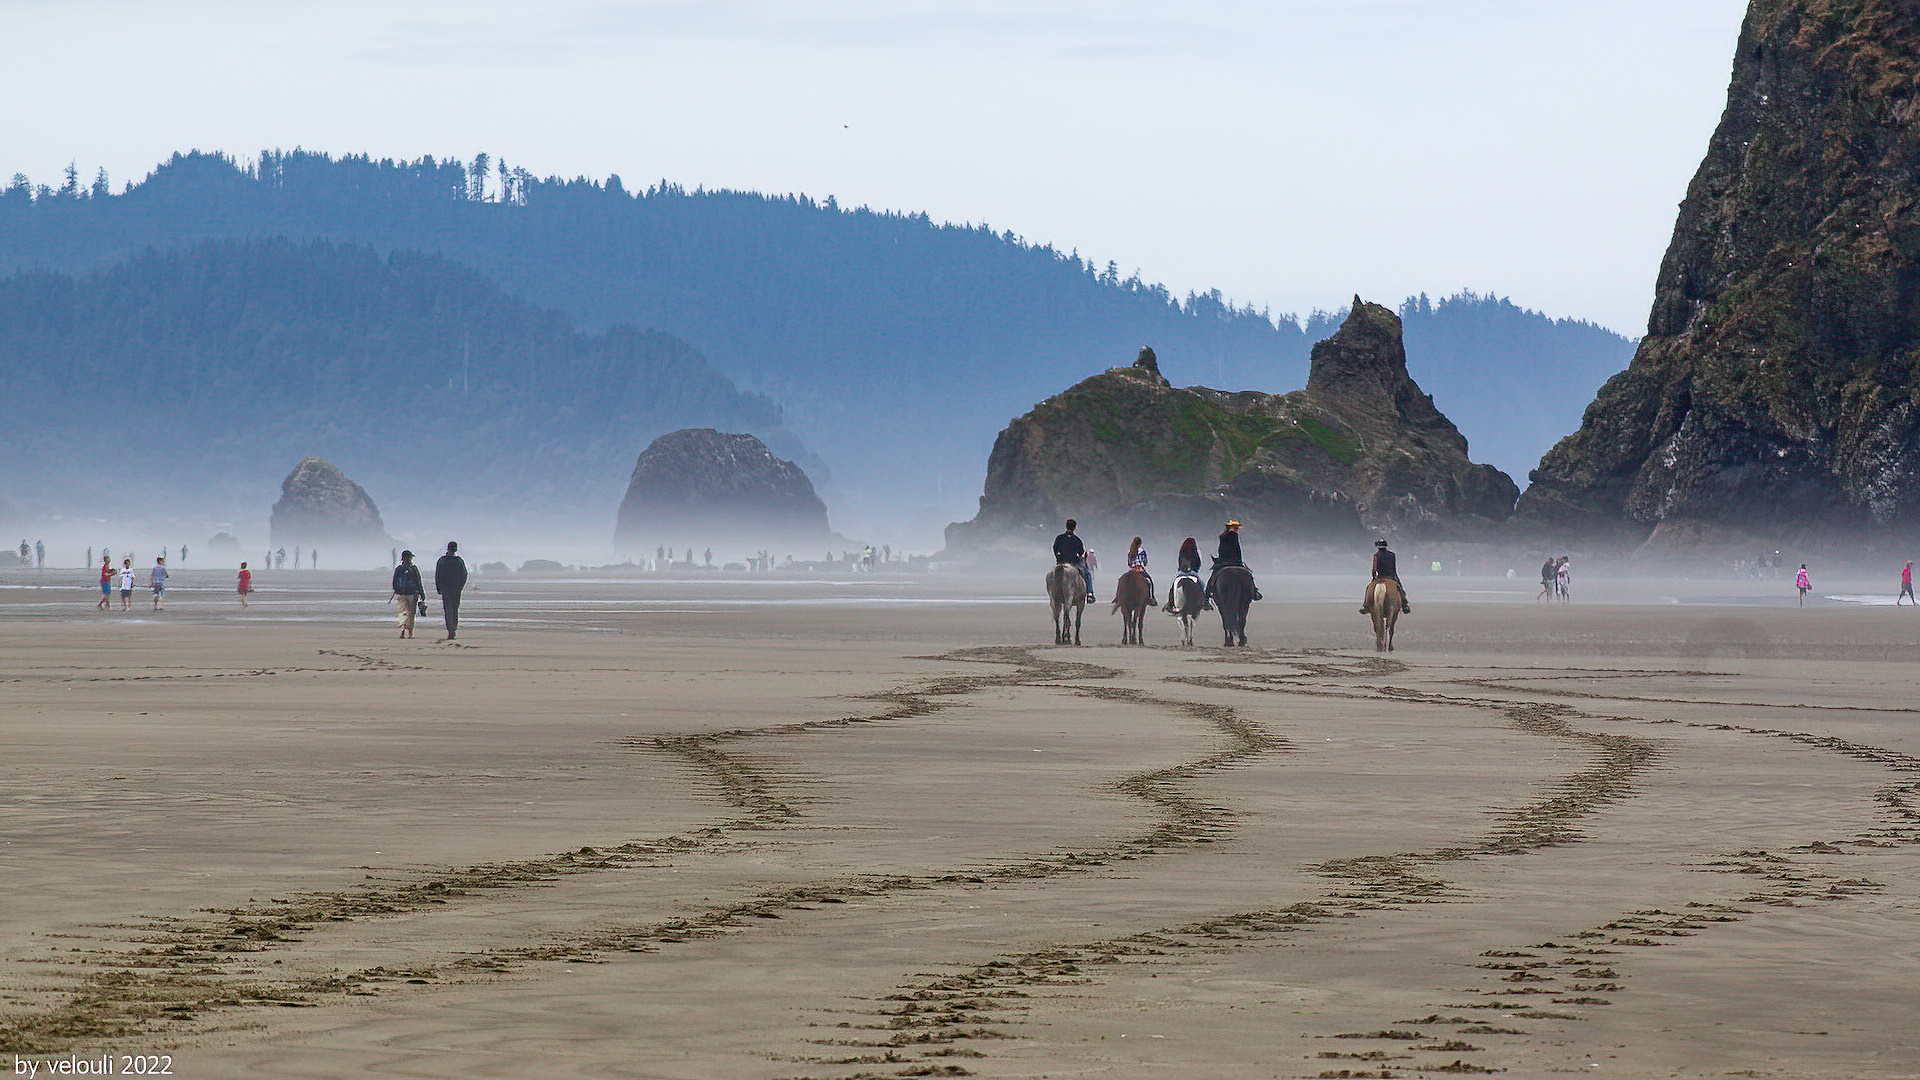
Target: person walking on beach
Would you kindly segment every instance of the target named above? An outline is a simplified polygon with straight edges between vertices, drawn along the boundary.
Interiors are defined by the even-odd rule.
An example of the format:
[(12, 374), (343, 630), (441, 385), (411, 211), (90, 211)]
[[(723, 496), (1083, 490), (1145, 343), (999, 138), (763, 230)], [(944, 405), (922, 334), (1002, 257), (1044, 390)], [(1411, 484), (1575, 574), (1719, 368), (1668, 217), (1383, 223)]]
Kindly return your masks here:
[(109, 556), (103, 555), (100, 567), (99, 585), (101, 594), (101, 598), (97, 605), (97, 610), (109, 610), (112, 596), (114, 573)]
[(310, 549), (308, 554), (309, 568), (317, 571), (318, 567), (317, 553), (317, 549)]
[(131, 595), (134, 589), (135, 573), (130, 557), (123, 559), (123, 565), (119, 575), (121, 610), (125, 611), (129, 609)]
[(35, 568), (38, 569), (44, 568), (45, 558), (45, 547), (44, 542), (36, 540), (34, 546)]
[(1802, 563), (1796, 574), (1795, 581), (1795, 586), (1798, 591), (1799, 601), (1799, 606), (1804, 607), (1805, 597), (1811, 588), (1809, 573), (1806, 564)]
[(399, 638), (412, 638), (417, 608), (423, 604), (423, 589), (419, 569), (413, 562), (413, 554), (409, 549), (400, 553), (400, 562), (393, 571), (391, 586), (398, 617)]
[(446, 641), (452, 641), (456, 639), (461, 593), (467, 580), (467, 568), (462, 558), (457, 555), (457, 542), (449, 541), (444, 555), (437, 561), (434, 572), (434, 585), (441, 599), (446, 630)]
[(1555, 590), (1557, 570), (1557, 564), (1555, 559), (1549, 555), (1543, 562), (1540, 573), (1541, 591), (1536, 597), (1536, 602), (1551, 599)]
[(1896, 598), (1896, 606), (1900, 606), (1900, 600), (1903, 598), (1920, 606), (1920, 601), (1916, 601), (1912, 583), (1912, 561), (1908, 560), (1903, 567), (1901, 574), (1901, 588), (1900, 593)]
[(150, 571), (150, 587), (152, 595), (152, 610), (157, 611), (163, 610), (163, 600), (169, 574), (164, 556), (159, 556)]
[(1563, 555), (1558, 559), (1555, 574), (1555, 591), (1558, 598), (1562, 603), (1570, 602), (1570, 557)]
[(252, 590), (251, 583), (252, 575), (247, 562), (243, 561), (240, 565), (237, 577), (237, 588), (240, 606), (244, 609), (248, 607), (250, 594)]

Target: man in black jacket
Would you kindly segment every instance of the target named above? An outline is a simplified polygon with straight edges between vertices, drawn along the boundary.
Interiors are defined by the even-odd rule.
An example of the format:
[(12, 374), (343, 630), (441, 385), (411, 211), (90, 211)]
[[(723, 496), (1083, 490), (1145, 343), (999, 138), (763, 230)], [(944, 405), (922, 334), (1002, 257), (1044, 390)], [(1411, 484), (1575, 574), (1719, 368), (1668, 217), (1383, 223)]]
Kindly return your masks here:
[(457, 543), (451, 541), (447, 543), (446, 553), (437, 561), (434, 573), (435, 588), (441, 598), (447, 634), (445, 641), (453, 641), (456, 637), (461, 592), (467, 580), (467, 568), (462, 558), (457, 555)]
[[(1240, 541), (1241, 522), (1236, 518), (1226, 521), (1218, 540), (1217, 554), (1213, 558), (1214, 563), (1205, 592), (1206, 606), (1211, 609), (1216, 593), (1216, 587), (1221, 569), (1230, 566), (1245, 567)], [(1257, 600), (1262, 598), (1256, 585), (1251, 591), (1252, 599)]]
[(1065, 531), (1058, 535), (1053, 544), (1053, 552), (1057, 563), (1073, 565), (1081, 571), (1086, 585), (1086, 599), (1088, 604), (1094, 603), (1092, 574), (1086, 564), (1086, 551), (1084, 543), (1075, 533), (1077, 522), (1069, 518), (1065, 523)]

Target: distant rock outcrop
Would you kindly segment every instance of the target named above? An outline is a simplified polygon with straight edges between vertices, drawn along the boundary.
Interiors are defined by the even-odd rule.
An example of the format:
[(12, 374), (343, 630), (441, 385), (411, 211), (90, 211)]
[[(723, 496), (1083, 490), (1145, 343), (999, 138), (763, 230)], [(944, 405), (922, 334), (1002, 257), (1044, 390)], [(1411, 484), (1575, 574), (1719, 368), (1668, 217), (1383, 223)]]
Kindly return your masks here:
[(1860, 0), (1842, 5), (1805, 0), (1752, 0), (1740, 37), (1726, 110), (1683, 202), (1658, 280), (1648, 331), (1628, 369), (1607, 382), (1586, 412), (1582, 427), (1545, 455), (1519, 508), (1525, 518), (1567, 530), (1608, 531), (1684, 547), (1707, 535), (1849, 541), (1920, 528), (1920, 166), (1920, 10), (1909, 0)]
[(757, 437), (706, 429), (686, 429), (659, 436), (639, 455), (617, 517), (615, 548), (631, 552), (660, 545), (681, 546), (688, 542), (744, 550), (770, 545), (825, 540), (830, 536), (826, 509), (804, 471), (792, 462), (776, 458)]
[(324, 545), (354, 549), (365, 548), (385, 554), (391, 543), (377, 509), (367, 492), (333, 465), (315, 455), (308, 455), (295, 467), (282, 483), (282, 495), (271, 511), (270, 534), (272, 546), (301, 545)]
[(1108, 370), (1044, 401), (1003, 430), (993, 449), (977, 518), (948, 527), (949, 547), (978, 547), (1003, 537), (1046, 535), (1071, 515), (1090, 530), (1163, 528), (1208, 536), (1226, 515), (1238, 516), (1262, 536), (1305, 542), (1351, 542), (1364, 528), (1422, 535), (1475, 536), (1509, 515), (1518, 490), (1504, 472), (1468, 461), (1466, 441), (1408, 375), (1398, 318), (1390, 309), (1356, 299), (1348, 318), (1333, 336), (1315, 346), (1307, 389), (1285, 394), (1173, 388), (1160, 374), (1153, 350), (1144, 348), (1132, 366)]

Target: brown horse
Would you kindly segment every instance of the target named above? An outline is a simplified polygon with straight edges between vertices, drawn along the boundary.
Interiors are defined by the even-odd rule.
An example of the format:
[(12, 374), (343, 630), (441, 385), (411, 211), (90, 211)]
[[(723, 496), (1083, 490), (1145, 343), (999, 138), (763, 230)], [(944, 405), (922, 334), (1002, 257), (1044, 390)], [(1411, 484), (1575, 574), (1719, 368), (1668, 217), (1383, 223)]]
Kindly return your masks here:
[(1129, 570), (1121, 575), (1116, 585), (1114, 598), (1111, 608), (1120, 612), (1123, 620), (1123, 633), (1122, 644), (1143, 644), (1144, 612), (1153, 605), (1154, 597), (1149, 581), (1144, 573)]
[(1080, 629), (1086, 603), (1087, 591), (1084, 577), (1077, 566), (1067, 563), (1060, 563), (1047, 575), (1045, 582), (1053, 619), (1056, 645), (1080, 645)]
[(1366, 595), (1367, 604), (1376, 638), (1376, 651), (1392, 651), (1395, 628), (1403, 607), (1403, 595), (1398, 584), (1390, 578), (1376, 578), (1369, 584)]

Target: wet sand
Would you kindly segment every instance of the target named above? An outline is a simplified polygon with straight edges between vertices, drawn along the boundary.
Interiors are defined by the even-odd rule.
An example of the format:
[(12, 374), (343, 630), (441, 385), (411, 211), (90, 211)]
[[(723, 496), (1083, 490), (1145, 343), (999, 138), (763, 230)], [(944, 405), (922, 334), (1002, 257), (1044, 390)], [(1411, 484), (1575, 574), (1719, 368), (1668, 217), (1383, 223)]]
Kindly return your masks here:
[[(8, 771), (0, 799), (0, 1063), (168, 1053), (177, 1077), (1312, 1077), (1331, 1076), (1920, 1077), (1913, 989), (1920, 978), (1920, 612), (1821, 599), (1800, 611), (1783, 582), (1580, 582), (1572, 606), (1533, 605), (1528, 581), (1409, 578), (1416, 606), (1391, 657), (1376, 655), (1349, 580), (1266, 577), (1245, 650), (1219, 650), (1217, 620), (1180, 650), (1172, 619), (1150, 616), (1147, 648), (1118, 648), (1118, 617), (1090, 610), (1082, 648), (1055, 648), (1027, 582), (884, 577), (828, 582), (481, 579), (466, 597), (461, 643), (396, 640), (374, 576), (339, 572), (265, 577), (261, 603), (241, 614), (222, 575), (179, 574), (166, 612), (95, 613), (81, 582), (13, 570), (0, 575), (0, 714)], [(1873, 584), (1841, 583), (1821, 595), (1871, 595)]]

